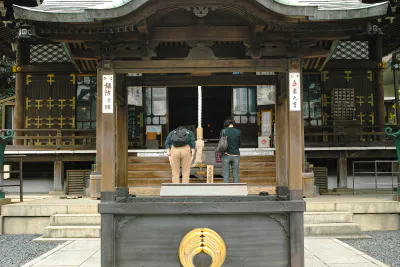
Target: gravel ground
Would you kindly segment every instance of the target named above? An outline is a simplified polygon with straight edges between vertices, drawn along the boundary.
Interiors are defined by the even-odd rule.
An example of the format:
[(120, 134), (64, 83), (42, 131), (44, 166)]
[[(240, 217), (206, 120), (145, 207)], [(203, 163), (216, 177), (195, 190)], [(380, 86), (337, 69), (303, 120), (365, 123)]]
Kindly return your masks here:
[(56, 247), (64, 242), (36, 242), (32, 240), (41, 236), (39, 235), (0, 235), (0, 267), (19, 267), (36, 258)]
[(365, 239), (353, 240), (349, 239), (345, 240), (340, 240), (355, 248), (380, 261), (390, 266), (400, 267), (400, 231), (372, 231), (370, 232), (365, 232), (363, 233), (372, 237), (372, 239)]

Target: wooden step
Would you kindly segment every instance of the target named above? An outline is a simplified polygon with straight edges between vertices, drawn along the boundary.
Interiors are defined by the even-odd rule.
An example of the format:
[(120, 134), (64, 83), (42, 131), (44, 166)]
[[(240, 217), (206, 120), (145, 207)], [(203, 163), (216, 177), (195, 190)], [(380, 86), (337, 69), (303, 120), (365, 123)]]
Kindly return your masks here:
[[(159, 196), (160, 194), (160, 186), (146, 186), (140, 187), (142, 186), (139, 186), (135, 187), (130, 187), (129, 190), (129, 194), (134, 194), (137, 196)], [(258, 195), (259, 193), (264, 191), (269, 193), (270, 194), (276, 194), (276, 189), (275, 185), (269, 185), (271, 186), (266, 185), (268, 186), (248, 186), (249, 195)]]
[(171, 169), (171, 167), (169, 163), (138, 163), (134, 164), (128, 164), (128, 171), (148, 171), (152, 170), (157, 171), (170, 171)]
[[(168, 157), (141, 157), (132, 156), (128, 157), (128, 163), (169, 163)], [(275, 156), (243, 156), (239, 158), (241, 162), (253, 162), (251, 163), (258, 162), (275, 162)]]
[[(164, 171), (160, 171), (156, 170), (158, 171), (129, 171), (128, 174), (128, 179), (145, 178), (160, 178), (171, 177), (172, 175), (171, 171), (169, 170)], [(241, 169), (240, 171), (239, 169), (239, 176), (242, 177), (275, 177), (276, 175), (276, 171), (274, 170), (245, 170)]]
[(128, 157), (128, 163), (151, 163), (149, 164), (158, 163), (168, 163), (169, 165), (169, 161), (168, 157), (138, 157), (130, 156), (132, 157)]
[[(169, 163), (152, 163), (154, 164), (146, 163), (140, 163), (136, 164), (129, 164), (128, 167), (128, 171), (170, 171), (171, 167)], [(276, 171), (276, 168), (275, 163), (270, 163), (267, 162), (263, 163), (241, 163), (240, 165), (240, 169), (244, 170), (255, 170)], [(222, 164), (218, 164), (217, 167), (222, 168)]]
[[(135, 179), (129, 179), (127, 184), (131, 187), (132, 186), (158, 186), (162, 184), (163, 183), (171, 183), (172, 178), (154, 178), (150, 179), (146, 178), (139, 178)], [(275, 185), (276, 183), (276, 178), (274, 177), (265, 177), (261, 178), (255, 177), (240, 177), (239, 180), (240, 182), (249, 184), (250, 185)], [(190, 178), (190, 182), (193, 183), (206, 183), (205, 179)], [(213, 182), (218, 183), (223, 183), (223, 179), (222, 178), (218, 178)], [(233, 182), (233, 178), (230, 178), (231, 182)]]

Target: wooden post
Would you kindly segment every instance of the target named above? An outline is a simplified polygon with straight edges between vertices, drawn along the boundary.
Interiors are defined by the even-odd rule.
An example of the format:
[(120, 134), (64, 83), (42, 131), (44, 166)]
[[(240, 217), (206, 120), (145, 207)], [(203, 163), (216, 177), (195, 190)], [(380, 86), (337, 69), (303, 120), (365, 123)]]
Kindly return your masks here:
[(304, 132), (302, 125), (301, 109), (302, 107), (301, 98), (302, 93), (301, 89), (302, 75), (299, 59), (289, 59), (289, 77), (288, 81), (289, 93), (289, 114), (288, 118), (289, 146), (289, 155), (288, 159), (289, 163), (289, 182), (290, 200), (303, 200), (302, 185), (302, 169), (303, 164), (301, 161), (304, 151), (302, 147)]
[(127, 92), (125, 84), (124, 76), (117, 75), (117, 89), (121, 88), (121, 90), (117, 90), (118, 92), (121, 91), (123, 95), (124, 101), (121, 105), (117, 105), (116, 132), (116, 147), (118, 148), (116, 154), (116, 186), (118, 189), (117, 191), (121, 190), (125, 191), (124, 195), (128, 196), (128, 105)]
[[(300, 59), (288, 59), (288, 68), (289, 72), (287, 82), (288, 80), (289, 95), (288, 129), (289, 145), (289, 155), (288, 159), (289, 163), (289, 194), (291, 200), (303, 200), (302, 183), (302, 178), (303, 164), (302, 160), (304, 153), (303, 145), (304, 139), (303, 119), (301, 110), (302, 108), (302, 73), (300, 63)], [(304, 219), (302, 212), (292, 212), (290, 215), (290, 228), (291, 264), (292, 267), (304, 267)]]
[(276, 192), (279, 197), (288, 197), (289, 178), (288, 157), (289, 153), (288, 148), (288, 112), (289, 107), (288, 96), (288, 86), (287, 84), (288, 76), (285, 72), (281, 77), (276, 95), (276, 134), (276, 168), (277, 172), (276, 173), (277, 185)]
[[(15, 103), (13, 123), (13, 129), (24, 129), (24, 125), (25, 117), (24, 113), (25, 93), (25, 76), (22, 72), (17, 72), (15, 80), (16, 84), (15, 85)], [(20, 66), (29, 64), (29, 43), (25, 40), (19, 39), (17, 44), (16, 61), (16, 65)], [(14, 139), (14, 145), (23, 145), (23, 140), (19, 139)], [(19, 132), (15, 132), (15, 136), (23, 136), (23, 133)]]
[(58, 161), (54, 161), (54, 191), (63, 191), (64, 189), (64, 175), (63, 162), (60, 160), (56, 160)]
[(337, 188), (347, 188), (347, 159), (346, 154), (345, 152), (341, 152), (338, 160), (337, 167)]
[(98, 69), (97, 74), (97, 91), (96, 108), (97, 106), (96, 113), (96, 170), (97, 172), (101, 172), (102, 166), (102, 115), (102, 79), (101, 70)]
[(102, 80), (102, 103), (101, 107), (102, 113), (102, 125), (101, 148), (102, 152), (101, 165), (102, 180), (101, 181), (101, 201), (115, 201), (116, 155), (116, 122), (115, 118), (116, 108), (115, 101), (116, 103), (116, 77), (110, 61), (102, 61), (103, 68), (101, 72)]
[[(374, 70), (375, 95), (376, 111), (376, 124), (382, 126), (379, 129), (380, 132), (384, 132), (385, 118), (385, 113), (384, 97), (383, 74), (383, 68), (378, 68)], [(380, 35), (375, 37), (373, 45), (372, 57), (378, 64), (382, 62), (383, 55), (382, 42), (383, 37)], [(381, 141), (385, 140), (385, 135), (379, 135), (378, 138)]]

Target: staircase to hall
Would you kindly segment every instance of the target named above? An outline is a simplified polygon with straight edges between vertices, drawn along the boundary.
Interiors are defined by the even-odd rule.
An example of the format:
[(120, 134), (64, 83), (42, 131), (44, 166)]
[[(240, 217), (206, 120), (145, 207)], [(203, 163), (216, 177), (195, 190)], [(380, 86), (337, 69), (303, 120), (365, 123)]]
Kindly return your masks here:
[[(151, 195), (159, 195), (161, 183), (171, 183), (171, 171), (169, 162), (167, 157), (143, 157), (129, 156), (128, 175), (128, 184), (130, 188), (130, 193), (140, 196)], [(249, 194), (258, 194), (262, 191), (264, 191), (275, 194), (276, 174), (276, 169), (275, 156), (242, 156), (240, 160), (240, 167), (239, 174), (240, 182), (248, 184)], [(205, 178), (190, 178), (190, 183), (204, 183), (206, 182)], [(220, 173), (221, 168), (221, 164), (214, 164), (215, 173)], [(214, 180), (215, 183), (223, 183), (223, 178), (217, 176)], [(194, 168), (195, 172), (199, 170), (198, 168)]]
[(50, 225), (46, 227), (43, 235), (41, 239), (56, 238), (100, 238), (101, 228), (101, 217), (99, 213), (95, 213), (91, 214), (57, 214), (50, 216)]

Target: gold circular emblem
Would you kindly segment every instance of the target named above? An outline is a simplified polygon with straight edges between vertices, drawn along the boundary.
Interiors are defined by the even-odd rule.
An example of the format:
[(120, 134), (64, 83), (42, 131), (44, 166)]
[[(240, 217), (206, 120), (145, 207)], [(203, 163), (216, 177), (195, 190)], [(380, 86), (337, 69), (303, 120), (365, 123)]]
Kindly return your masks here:
[(180, 261), (183, 267), (195, 267), (193, 264), (193, 258), (199, 253), (203, 252), (210, 256), (212, 260), (212, 263), (210, 267), (221, 267), (225, 260), (226, 254), (226, 247), (224, 242), (222, 238), (214, 231), (210, 229), (206, 228), (198, 228), (191, 231), (182, 239), (179, 250), (179, 255)]

